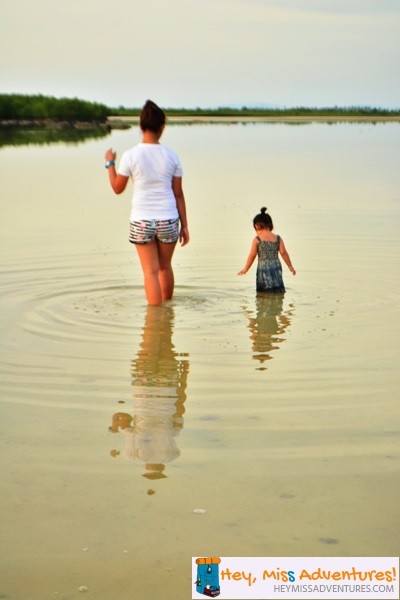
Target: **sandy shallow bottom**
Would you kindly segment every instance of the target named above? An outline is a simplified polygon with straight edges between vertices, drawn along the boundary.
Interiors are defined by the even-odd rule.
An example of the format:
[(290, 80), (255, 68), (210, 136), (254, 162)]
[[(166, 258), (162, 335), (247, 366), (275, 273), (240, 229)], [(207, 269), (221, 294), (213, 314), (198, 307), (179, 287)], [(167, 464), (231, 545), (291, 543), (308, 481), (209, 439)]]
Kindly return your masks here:
[[(398, 290), (395, 286), (398, 204), (393, 199), (397, 175), (387, 176), (380, 210), (361, 193), (349, 211), (347, 204), (321, 207), (321, 197), (308, 191), (291, 202), (304, 205), (293, 226), (294, 204), (278, 212), (281, 230), (298, 271), (295, 280), (285, 273), (287, 291), (284, 297), (255, 297), (253, 272), (246, 280), (235, 275), (243, 263), (253, 234), (242, 222), (253, 215), (253, 202), (245, 209), (233, 194), (220, 205), (200, 177), (188, 185), (193, 204), (192, 245), (177, 251), (175, 265), (177, 285), (174, 300), (159, 309), (146, 308), (136, 258), (125, 242), (126, 208), (111, 198), (95, 170), (91, 184), (76, 200), (72, 181), (64, 192), (58, 178), (44, 195), (39, 178), (29, 181), (43, 220), (38, 232), (29, 229), (25, 188), (14, 193), (5, 209), (10, 222), (20, 220), (25, 242), (24, 247), (10, 231), (3, 230), (2, 276), (1, 451), (3, 462), (1, 490), (2, 532), (2, 597), (15, 600), (70, 599), (81, 597), (83, 585), (95, 600), (142, 598), (191, 598), (191, 556), (393, 556), (398, 554), (399, 429), (397, 391)], [(17, 153), (39, 163), (46, 157), (62, 172), (75, 159), (76, 149), (18, 149), (4, 153), (11, 166)], [(256, 140), (259, 130), (228, 132), (224, 148)], [(59, 195), (76, 203), (57, 232), (53, 231), (61, 207), (51, 205)], [(94, 142), (81, 149), (82, 169), (90, 172), (94, 153), (101, 155), (102, 143)], [(191, 140), (181, 128), (170, 141), (188, 155)], [(354, 188), (371, 185), (371, 180), (353, 164)], [(349, 155), (337, 164), (332, 180), (346, 177)], [(108, 145), (127, 145), (127, 133), (117, 132)], [(295, 134), (291, 146), (304, 147), (304, 134)], [(394, 145), (390, 142), (381, 161), (387, 163)], [(275, 144), (287, 136), (285, 128), (277, 130)], [(234, 176), (236, 164), (233, 158), (224, 168)], [(197, 141), (200, 146), (205, 132), (199, 128)], [(307, 158), (317, 164), (317, 152)], [(383, 166), (378, 162), (372, 181)], [(230, 227), (219, 227), (225, 217)]]

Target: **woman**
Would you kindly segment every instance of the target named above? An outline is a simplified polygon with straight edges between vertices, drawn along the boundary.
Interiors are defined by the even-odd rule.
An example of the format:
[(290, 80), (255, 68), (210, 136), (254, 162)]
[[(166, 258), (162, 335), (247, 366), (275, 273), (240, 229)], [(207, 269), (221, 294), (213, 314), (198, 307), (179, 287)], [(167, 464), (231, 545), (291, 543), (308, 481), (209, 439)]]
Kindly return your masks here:
[(142, 133), (142, 142), (123, 153), (117, 173), (115, 166), (116, 152), (110, 148), (105, 152), (106, 167), (108, 171), (111, 187), (116, 194), (123, 193), (130, 177), (133, 182), (133, 192), (129, 239), (136, 247), (140, 260), (144, 276), (144, 283), (147, 300), (150, 305), (159, 305), (164, 301), (172, 298), (174, 287), (174, 276), (171, 263), (174, 250), (178, 239), (183, 247), (190, 241), (187, 221), (185, 199), (182, 187), (182, 169), (178, 156), (169, 148), (159, 142), (165, 126), (165, 112), (149, 99), (145, 104), (140, 115), (140, 126)]

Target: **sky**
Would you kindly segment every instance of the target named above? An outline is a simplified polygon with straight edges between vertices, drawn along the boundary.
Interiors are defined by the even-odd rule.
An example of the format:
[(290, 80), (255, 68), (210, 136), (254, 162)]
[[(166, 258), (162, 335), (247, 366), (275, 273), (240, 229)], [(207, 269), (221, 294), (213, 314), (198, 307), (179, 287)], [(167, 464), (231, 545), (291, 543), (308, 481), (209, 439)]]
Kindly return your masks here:
[(0, 93), (44, 94), (59, 97), (74, 97), (103, 103), (109, 106), (140, 107), (148, 97), (164, 107), (270, 106), (279, 107), (306, 106), (375, 106), (394, 109), (400, 107), (400, 0), (116, 0), (34, 0), (0, 0), (0, 50), (1, 70)]

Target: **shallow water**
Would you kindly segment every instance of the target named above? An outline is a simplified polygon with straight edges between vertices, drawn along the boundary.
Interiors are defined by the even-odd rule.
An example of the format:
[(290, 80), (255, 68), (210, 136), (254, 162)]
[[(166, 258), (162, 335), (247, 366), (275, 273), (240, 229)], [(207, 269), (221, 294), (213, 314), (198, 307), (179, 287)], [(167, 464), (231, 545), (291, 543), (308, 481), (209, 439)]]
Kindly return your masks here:
[[(248, 125), (169, 126), (163, 139), (181, 155), (192, 239), (189, 246), (175, 250), (176, 295), (163, 308), (146, 308), (136, 251), (127, 242), (130, 193), (117, 197), (109, 191), (103, 161), (104, 149), (113, 145), (120, 153), (139, 139), (137, 131), (114, 131), (107, 139), (74, 146), (59, 144), (2, 149), (2, 260), (2, 397), (2, 584), (0, 593), (11, 599), (78, 598), (84, 585), (95, 599), (191, 598), (191, 556), (393, 556), (399, 553), (398, 299), (399, 125)], [(293, 278), (284, 265), (285, 297), (255, 297), (255, 266), (244, 278), (235, 276), (245, 261), (253, 235), (250, 220), (263, 204), (268, 207), (298, 272)]]

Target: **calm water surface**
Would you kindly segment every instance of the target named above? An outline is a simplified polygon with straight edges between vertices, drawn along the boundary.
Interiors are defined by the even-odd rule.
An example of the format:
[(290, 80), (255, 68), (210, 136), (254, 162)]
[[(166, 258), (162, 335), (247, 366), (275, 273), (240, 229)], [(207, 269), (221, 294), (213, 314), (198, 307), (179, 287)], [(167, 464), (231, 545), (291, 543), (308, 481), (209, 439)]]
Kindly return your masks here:
[[(109, 191), (103, 161), (104, 150), (112, 145), (119, 153), (139, 140), (137, 129), (113, 132), (108, 138), (75, 145), (22, 146), (2, 148), (2, 377), (1, 420), (3, 547), (1, 595), (15, 600), (80, 597), (79, 587), (86, 586), (96, 600), (143, 598), (184, 599), (191, 597), (191, 556), (393, 556), (399, 554), (399, 416), (398, 412), (399, 266), (399, 125), (238, 125), (169, 126), (163, 140), (181, 155), (192, 242), (175, 254), (176, 296), (162, 308), (146, 308), (136, 251), (127, 243), (130, 189), (118, 198)], [(255, 297), (255, 266), (244, 278), (235, 276), (246, 260), (253, 235), (251, 219), (266, 204), (298, 270), (293, 278), (284, 265), (285, 297)]]

